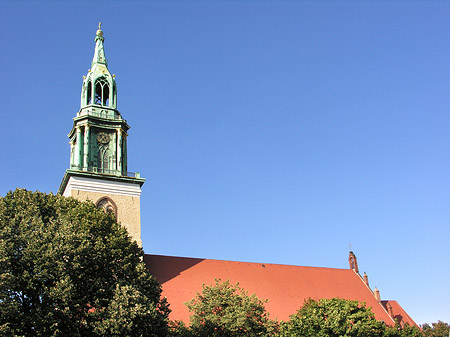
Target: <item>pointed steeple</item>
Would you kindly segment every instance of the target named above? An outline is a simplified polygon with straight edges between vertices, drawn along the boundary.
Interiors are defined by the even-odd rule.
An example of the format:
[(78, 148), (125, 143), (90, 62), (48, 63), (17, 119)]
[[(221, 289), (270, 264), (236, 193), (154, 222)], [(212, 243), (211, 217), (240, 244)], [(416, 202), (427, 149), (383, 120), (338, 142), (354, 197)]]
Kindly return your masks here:
[(101, 29), (101, 24), (100, 22), (96, 33), (95, 42), (96, 42), (93, 60), (92, 61), (92, 69), (88, 69), (88, 74), (84, 77), (81, 98), (81, 107), (82, 109), (89, 106), (95, 105), (113, 109), (117, 109), (117, 93), (115, 79), (115, 75), (111, 74), (107, 66), (107, 62), (104, 49), (104, 41), (103, 32)]
[(69, 135), (72, 144), (71, 159), (71, 169), (90, 172), (97, 174), (121, 176), (127, 176), (127, 152), (126, 139), (129, 126), (117, 109), (117, 92), (115, 78), (108, 69), (103, 45), (104, 39), (100, 22), (96, 33), (94, 57), (92, 63), (92, 69), (89, 69), (87, 75), (83, 77), (83, 83), (81, 93), (81, 107), (74, 120), (74, 126)]
[(106, 65), (107, 67), (107, 61), (105, 55), (103, 43), (104, 41), (103, 32), (101, 29), (101, 22), (99, 22), (98, 29), (96, 33), (95, 41), (96, 43), (94, 55), (92, 63), (92, 68), (97, 63)]

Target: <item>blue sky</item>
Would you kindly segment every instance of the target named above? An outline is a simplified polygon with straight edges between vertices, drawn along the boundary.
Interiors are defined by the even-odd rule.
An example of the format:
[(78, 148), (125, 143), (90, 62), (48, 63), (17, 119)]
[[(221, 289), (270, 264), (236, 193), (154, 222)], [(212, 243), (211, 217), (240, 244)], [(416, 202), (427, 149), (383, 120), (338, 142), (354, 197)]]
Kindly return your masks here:
[(131, 126), (128, 141), (128, 168), (147, 178), (141, 199), (143, 244), (146, 253), (232, 260), (340, 268), (348, 268), (349, 243), (357, 256), (361, 272), (367, 272), (371, 286), (377, 286), (383, 299), (396, 299), (418, 323), (450, 320), (450, 265), (450, 175), (450, 132), (450, 2), (424, 1), (233, 1), (217, 2), (197, 1), (153, 2), (149, 1), (71, 2), (0, 1), (0, 36), (2, 148), (0, 195), (18, 187), (55, 193), (69, 164), (68, 132), (79, 106), (82, 78), (90, 67), (98, 21), (102, 21), (109, 69), (117, 76), (118, 108)]

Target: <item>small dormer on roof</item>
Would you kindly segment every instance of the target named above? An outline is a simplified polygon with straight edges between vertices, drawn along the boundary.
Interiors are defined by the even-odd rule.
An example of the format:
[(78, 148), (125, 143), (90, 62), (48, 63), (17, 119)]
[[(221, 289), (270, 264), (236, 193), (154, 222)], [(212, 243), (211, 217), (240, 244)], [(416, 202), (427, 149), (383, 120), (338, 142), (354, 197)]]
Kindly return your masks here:
[(96, 44), (91, 69), (89, 69), (87, 75), (84, 77), (81, 96), (81, 109), (90, 106), (99, 106), (113, 109), (117, 109), (117, 92), (115, 80), (115, 75), (112, 75), (108, 69), (103, 43), (104, 43), (103, 31), (101, 29), (101, 22), (99, 24), (95, 39)]

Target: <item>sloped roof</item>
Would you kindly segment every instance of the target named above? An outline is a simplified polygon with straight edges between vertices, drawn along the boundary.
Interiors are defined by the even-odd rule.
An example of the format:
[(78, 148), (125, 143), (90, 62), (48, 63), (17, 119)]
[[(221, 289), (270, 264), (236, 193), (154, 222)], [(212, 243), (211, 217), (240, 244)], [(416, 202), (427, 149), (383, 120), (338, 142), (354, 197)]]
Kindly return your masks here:
[(270, 300), (265, 306), (271, 318), (286, 320), (300, 308), (306, 299), (311, 298), (315, 299), (336, 297), (363, 302), (374, 311), (376, 319), (384, 321), (391, 326), (395, 323), (382, 305), (377, 302), (372, 292), (357, 273), (350, 269), (342, 269), (286, 265), (239, 262), (205, 259), (152, 255), (145, 254), (144, 261), (149, 271), (162, 285), (163, 294), (170, 304), (171, 312), (170, 316), (171, 320), (180, 320), (189, 323), (189, 312), (184, 303), (194, 298), (197, 292), (201, 292), (203, 284), (213, 284), (215, 279), (228, 280), (233, 284), (237, 283), (250, 294), (255, 293), (258, 298)]
[(382, 300), (381, 302), (384, 307), (388, 312), (389, 314), (388, 303), (391, 307), (392, 309), (392, 315), (399, 323), (403, 325), (403, 324), (407, 323), (411, 326), (417, 325), (415, 322), (406, 312), (400, 305), (397, 301), (393, 300)]

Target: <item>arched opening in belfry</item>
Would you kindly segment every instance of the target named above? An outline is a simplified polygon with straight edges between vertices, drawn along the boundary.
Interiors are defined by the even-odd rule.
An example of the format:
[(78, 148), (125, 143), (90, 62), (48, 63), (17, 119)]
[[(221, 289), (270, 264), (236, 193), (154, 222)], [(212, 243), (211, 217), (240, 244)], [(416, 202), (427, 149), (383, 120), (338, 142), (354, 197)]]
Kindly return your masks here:
[(101, 77), (96, 80), (95, 85), (95, 100), (94, 104), (98, 104), (104, 106), (108, 106), (109, 102), (109, 97), (110, 93), (109, 86), (107, 80), (103, 77)]
[(86, 105), (91, 104), (92, 100), (92, 83), (90, 80), (87, 85), (86, 98)]

